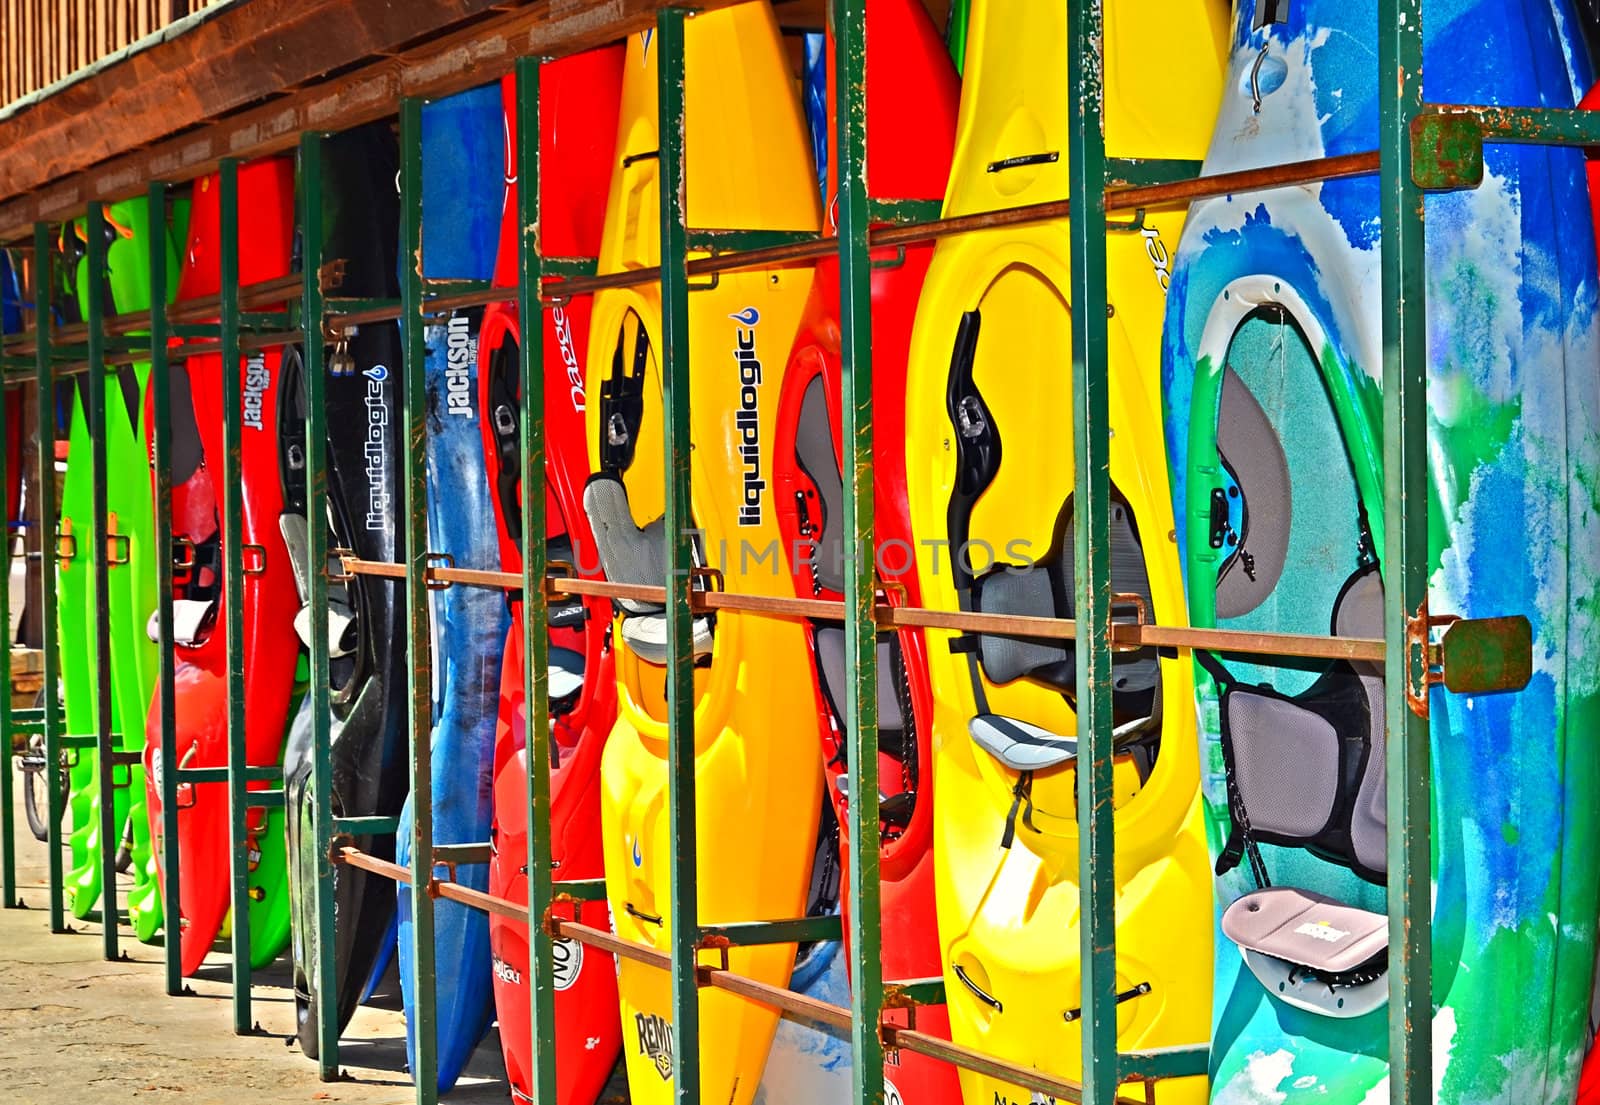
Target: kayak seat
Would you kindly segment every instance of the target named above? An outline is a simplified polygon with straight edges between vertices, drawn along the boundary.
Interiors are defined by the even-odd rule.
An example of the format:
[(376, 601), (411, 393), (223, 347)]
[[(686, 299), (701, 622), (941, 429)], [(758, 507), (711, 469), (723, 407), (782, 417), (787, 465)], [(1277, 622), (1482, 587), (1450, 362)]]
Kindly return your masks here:
[[(906, 727), (897, 680), (902, 664), (897, 636), (892, 631), (878, 634), (877, 647), (877, 698), (880, 741), (886, 751), (891, 751), (890, 743), (883, 735), (901, 733)], [(842, 625), (825, 625), (816, 627), (815, 636), (819, 674), (824, 695), (835, 718), (842, 724), (845, 714), (846, 665), (845, 661), (846, 635)]]
[(991, 713), (978, 715), (968, 722), (969, 734), (978, 745), (1005, 766), (1019, 772), (1028, 772), (1052, 768), (1077, 757), (1077, 742), (1075, 737), (1058, 735), (1026, 721)]
[[(667, 579), (665, 519), (658, 518), (641, 528), (632, 519), (626, 487), (618, 477), (602, 473), (592, 476), (584, 488), (584, 508), (593, 529), (601, 565), (608, 579), (622, 583), (660, 585)], [(615, 599), (614, 603), (622, 615), (620, 631), (622, 638), (640, 658), (654, 664), (664, 664), (668, 658), (666, 613), (662, 603), (631, 599)], [(712, 652), (712, 629), (709, 617), (693, 618), (692, 655), (696, 658)]]
[[(308, 603), (310, 582), (307, 519), (302, 515), (284, 512), (278, 520), (302, 605), (294, 619), (294, 628), (304, 646), (310, 649), (312, 634), (312, 613)], [(356, 646), (355, 612), (350, 603), (347, 590), (339, 584), (330, 583), (327, 596), (328, 601), (327, 646), (330, 660), (351, 656)], [(336, 558), (329, 556), (329, 575), (337, 575), (342, 569)]]
[(1216, 589), (1216, 617), (1237, 618), (1255, 609), (1275, 590), (1285, 565), (1293, 514), (1289, 469), (1281, 439), (1248, 386), (1229, 368), (1224, 375), (1219, 403), (1216, 446), (1228, 479), (1211, 493), (1210, 546), (1227, 554), (1218, 575)]
[[(202, 640), (202, 632), (214, 624), (215, 599), (199, 599), (173, 598), (172, 605), (173, 641), (180, 646), (193, 647)], [(147, 634), (152, 642), (160, 643), (159, 626), (159, 612), (152, 612), (147, 623)]]
[[(914, 723), (909, 710), (909, 684), (898, 634), (884, 631), (877, 636), (877, 704), (880, 754), (899, 762), (902, 789), (894, 793), (879, 792), (879, 820), (888, 838), (908, 827), (917, 803), (917, 750)], [(834, 723), (841, 732), (845, 727), (846, 635), (842, 625), (814, 624), (816, 664), (820, 687)], [(841, 796), (849, 798), (849, 764), (845, 762), (845, 770), (836, 779)], [(841, 743), (837, 755), (843, 761), (847, 752)]]
[[(1074, 617), (1074, 531), (1070, 502), (1064, 507), (1055, 546), (1037, 562), (1027, 566), (997, 564), (973, 580), (972, 609), (992, 615)], [(980, 632), (969, 639), (958, 639), (956, 647), (974, 651), (989, 682), (1000, 686), (1025, 678), (1073, 698), (1076, 694), (1075, 643), (1069, 640)], [(1056, 734), (1027, 721), (984, 711), (969, 721), (969, 736), (991, 756), (1016, 771), (1038, 770), (1058, 765), (1076, 757), (1076, 734)], [(1124, 742), (1159, 728), (1159, 661), (1154, 648), (1113, 655), (1113, 697), (1118, 739)], [(1143, 552), (1127, 504), (1114, 499), (1110, 512), (1112, 592), (1139, 595), (1148, 611), (1152, 602)]]
[(575, 650), (551, 645), (548, 656), (548, 697), (553, 704), (573, 698), (582, 690), (584, 683), (585, 662), (582, 653)]
[[(1224, 681), (1221, 706), (1224, 761), (1227, 769), (1233, 830), (1218, 862), (1218, 873), (1231, 869), (1248, 853), (1253, 868), (1258, 868), (1258, 842), (1304, 848), (1381, 886), (1387, 879), (1387, 832), (1385, 742), (1382, 666), (1372, 662), (1339, 662), (1298, 696), (1284, 696), (1269, 686), (1250, 686)], [(1346, 583), (1335, 603), (1332, 631), (1338, 635), (1382, 636), (1383, 588), (1376, 565), (1358, 569)], [(1201, 653), (1202, 664), (1216, 669), (1216, 659)], [(1264, 866), (1257, 870), (1257, 883), (1263, 883)]]
[(828, 411), (822, 378), (818, 375), (806, 386), (797, 423), (795, 448), (798, 464), (817, 489), (819, 519), (807, 519), (803, 531), (815, 544), (810, 561), (815, 589), (843, 593), (846, 585), (843, 566), (843, 543), (840, 523), (843, 518), (843, 490), (831, 419)]
[(1311, 891), (1289, 887), (1266, 887), (1244, 895), (1225, 909), (1221, 922), (1223, 933), (1239, 947), (1247, 965), (1268, 992), (1297, 1007), (1337, 1018), (1361, 1017), (1387, 1001), (1388, 922), (1387, 917)]

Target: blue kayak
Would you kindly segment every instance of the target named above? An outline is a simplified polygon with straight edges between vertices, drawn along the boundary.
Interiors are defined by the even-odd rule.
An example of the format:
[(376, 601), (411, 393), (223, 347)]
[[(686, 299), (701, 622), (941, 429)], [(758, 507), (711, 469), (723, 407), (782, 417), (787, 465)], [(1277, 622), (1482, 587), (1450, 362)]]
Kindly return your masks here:
[[(505, 596), (489, 588), (457, 587), (435, 592), (432, 608), (435, 682), (434, 726), (431, 733), (433, 836), (436, 845), (486, 842), (489, 838), (492, 807), (492, 767), (503, 648), (509, 622)], [(426, 329), (427, 486), (429, 550), (477, 568), (498, 563), (498, 548), (480, 423), (477, 344), (483, 310), (470, 308), (430, 321)], [(423, 267), (427, 278), (489, 280), (495, 263), (504, 190), (504, 138), (499, 87), (488, 85), (426, 106), (423, 112)], [(440, 898), (435, 905), (438, 1087), (445, 1092), (453, 1086), (492, 1020), (493, 995), (487, 914)], [(408, 1056), (415, 1071), (414, 967), (410, 887), (400, 886), (398, 896), (398, 954), (407, 1025)], [(410, 866), (413, 805), (409, 799), (402, 813), (397, 853), (399, 863)], [(457, 866), (456, 881), (479, 891), (487, 891), (487, 863)]]

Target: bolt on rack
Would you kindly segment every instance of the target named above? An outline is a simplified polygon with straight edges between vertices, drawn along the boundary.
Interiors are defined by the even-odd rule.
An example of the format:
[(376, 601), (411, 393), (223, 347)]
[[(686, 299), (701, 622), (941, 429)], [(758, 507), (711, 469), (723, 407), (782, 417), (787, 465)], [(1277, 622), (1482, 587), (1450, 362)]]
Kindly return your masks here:
[[(158, 294), (149, 311), (109, 318), (96, 295), (81, 326), (51, 326), (52, 226), (37, 222), (31, 248), (34, 328), (0, 353), (0, 374), (28, 373), (38, 393), (40, 454), (55, 455), (54, 380), (83, 371), (95, 483), (89, 560), (97, 581), (95, 655), (109, 655), (108, 573), (114, 566), (105, 500), (105, 366), (133, 355), (152, 364), (156, 548), (172, 548), (170, 362), (193, 351), (167, 348), (169, 337), (211, 337), (224, 365), (237, 365), (242, 349), (299, 341), (307, 380), (306, 475), (310, 503), (327, 497), (326, 339), (360, 323), (399, 318), (403, 334), (405, 563), (342, 560), (341, 570), (404, 580), (415, 856), (430, 856), (426, 875), (363, 853), (345, 838), (398, 831), (393, 818), (335, 818), (331, 805), (329, 647), (324, 634), (309, 639), (318, 932), (332, 933), (334, 865), (347, 863), (411, 886), (418, 976), (433, 975), (433, 899), (441, 898), (529, 922), (537, 1098), (555, 1096), (553, 939), (571, 939), (671, 971), (677, 1101), (697, 1102), (698, 992), (709, 985), (781, 1008), (785, 1016), (851, 1036), (854, 1102), (882, 1101), (884, 1051), (899, 1047), (1000, 1076), (1043, 1095), (1101, 1105), (1120, 1100), (1123, 1084), (1206, 1073), (1209, 1044), (1129, 1053), (1117, 1049), (1112, 796), (1111, 653), (1146, 645), (1385, 661), (1388, 750), (1391, 1100), (1407, 1104), (1430, 1100), (1429, 756), (1425, 688), (1449, 649), (1427, 638), (1423, 190), (1471, 187), (1481, 178), (1483, 141), (1600, 144), (1600, 118), (1566, 111), (1424, 104), (1421, 0), (1398, 0), (1379, 30), (1381, 139), (1378, 151), (1201, 178), (1194, 164), (1108, 159), (1103, 136), (1102, 0), (1069, 0), (1072, 200), (956, 219), (869, 192), (865, 168), (865, 0), (831, 0), (839, 87), (838, 235), (789, 237), (689, 228), (684, 205), (684, 9), (652, 3), (660, 60), (661, 266), (596, 275), (592, 259), (545, 258), (539, 249), (539, 57), (516, 59), (521, 258), (517, 291), (447, 288), (403, 264), (400, 303), (333, 301), (338, 266), (322, 256), (322, 132), (298, 136), (302, 273), (250, 289), (238, 286), (238, 157), (221, 159), (223, 287), (215, 302), (169, 308)], [(697, 915), (691, 619), (717, 609), (841, 620), (847, 629), (845, 729), (859, 793), (877, 788), (876, 632), (891, 625), (962, 628), (1078, 641), (1079, 761), (1088, 765), (1079, 788), (1083, 1068), (1080, 1082), (1022, 1069), (885, 1020), (886, 1008), (942, 1000), (942, 982), (882, 978), (877, 839), (860, 802), (849, 805), (851, 1005), (848, 1010), (741, 977), (701, 958), (731, 945), (839, 936), (837, 918), (702, 925)], [(1377, 172), (1382, 195), (1386, 617), (1383, 640), (1245, 633), (1111, 621), (1105, 237), (1108, 214)], [(1075, 621), (912, 609), (881, 589), (874, 575), (870, 250), (997, 225), (1066, 219), (1070, 227), (1075, 498), (1084, 523), (1075, 530)], [(667, 954), (563, 917), (576, 899), (604, 897), (602, 882), (553, 883), (549, 833), (531, 832), (527, 907), (455, 884), (453, 864), (478, 861), (485, 844), (432, 847), (427, 589), (455, 584), (523, 593), (528, 763), (549, 764), (548, 601), (576, 593), (664, 602), (668, 622), (672, 949)], [(521, 574), (439, 564), (426, 549), (422, 321), (427, 311), (517, 299), (523, 335), (541, 333), (542, 310), (566, 296), (656, 280), (662, 285), (669, 564), (663, 585), (646, 587), (554, 576), (544, 541), (529, 540)], [(841, 262), (845, 529), (858, 552), (843, 601), (760, 598), (697, 588), (688, 526), (688, 277), (733, 269), (803, 262), (835, 252)], [(247, 915), (246, 809), (283, 803), (283, 790), (247, 791), (247, 783), (282, 775), (245, 764), (241, 608), (227, 604), (228, 767), (176, 769), (171, 561), (157, 555), (166, 927), (179, 931), (177, 789), (182, 782), (228, 781), (234, 916)], [(79, 746), (99, 752), (100, 869), (112, 871), (114, 767), (109, 665), (99, 663), (94, 733), (66, 733), (54, 693), (36, 715), (0, 699), (0, 765), (9, 797), (12, 731), (42, 728), (49, 765)], [(522, 532), (545, 533), (542, 342), (521, 341)], [(421, 251), (421, 97), (400, 99), (402, 256), (415, 260)], [(436, 1100), (433, 987), (417, 986), (416, 1100)], [(239, 376), (225, 372), (225, 513), (240, 510)], [(314, 619), (326, 617), (330, 576), (326, 518), (308, 512), (309, 605)], [(65, 932), (58, 777), (47, 770), (51, 931)], [(249, 925), (233, 925), (233, 1021), (239, 1033), (251, 1030)], [(338, 1013), (327, 1000), (317, 1002), (320, 1076), (338, 1077)], [(58, 685), (61, 655), (54, 589), (43, 587), (45, 686)], [(225, 593), (237, 596), (246, 566), (236, 527), (224, 528)], [(1453, 690), (1488, 689), (1516, 678), (1517, 664), (1448, 679)], [(115, 879), (102, 877), (104, 955), (117, 956)], [(3, 813), (4, 906), (16, 907), (10, 802)], [(103, 206), (88, 204), (88, 265), (104, 267)], [(541, 765), (528, 778), (529, 824), (549, 805), (549, 772)], [(334, 941), (321, 938), (309, 975), (319, 989), (334, 975)], [(299, 314), (297, 331), (244, 311), (283, 304)], [(166, 989), (181, 993), (176, 939), (166, 941)], [(1446, 638), (1500, 633), (1495, 624), (1455, 622)], [(41, 465), (41, 516), (56, 517), (54, 485)], [(166, 254), (151, 242), (152, 284), (166, 285)], [(147, 185), (151, 212), (166, 211), (168, 182)], [(107, 338), (143, 329), (149, 340), (109, 350)], [(61, 549), (44, 542), (43, 575), (53, 579)], [(214, 312), (218, 325), (186, 323)]]

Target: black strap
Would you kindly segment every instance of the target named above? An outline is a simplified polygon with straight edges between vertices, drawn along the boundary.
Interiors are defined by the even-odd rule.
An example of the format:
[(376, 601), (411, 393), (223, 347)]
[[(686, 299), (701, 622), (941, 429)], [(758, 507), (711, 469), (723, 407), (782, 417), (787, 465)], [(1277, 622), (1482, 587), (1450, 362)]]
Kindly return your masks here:
[(1002, 849), (1009, 849), (1014, 841), (1019, 810), (1022, 815), (1022, 822), (1031, 831), (1037, 831), (1032, 822), (1033, 803), (1030, 795), (1034, 773), (1030, 770), (1021, 772), (1012, 792), (1013, 800), (1007, 815), (1001, 842)]

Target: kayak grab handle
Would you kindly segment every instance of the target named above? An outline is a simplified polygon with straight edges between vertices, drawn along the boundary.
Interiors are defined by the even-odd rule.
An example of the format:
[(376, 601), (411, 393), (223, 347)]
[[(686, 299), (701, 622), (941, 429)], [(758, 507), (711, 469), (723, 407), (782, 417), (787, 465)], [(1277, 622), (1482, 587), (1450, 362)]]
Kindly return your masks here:
[(994, 1009), (997, 1014), (1003, 1012), (1003, 1005), (1001, 1001), (988, 993), (976, 984), (961, 965), (957, 964), (954, 967), (954, 973), (967, 989), (982, 1002)]
[[(1150, 982), (1146, 981), (1119, 993), (1115, 996), (1115, 1003), (1119, 1005), (1127, 1001), (1150, 993), (1152, 989)], [(1081, 1007), (1068, 1010), (1063, 1013), (1064, 1020), (1069, 1023), (1076, 1021), (1081, 1018), (1082, 1012)]]

